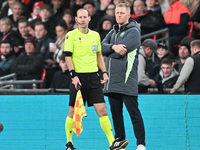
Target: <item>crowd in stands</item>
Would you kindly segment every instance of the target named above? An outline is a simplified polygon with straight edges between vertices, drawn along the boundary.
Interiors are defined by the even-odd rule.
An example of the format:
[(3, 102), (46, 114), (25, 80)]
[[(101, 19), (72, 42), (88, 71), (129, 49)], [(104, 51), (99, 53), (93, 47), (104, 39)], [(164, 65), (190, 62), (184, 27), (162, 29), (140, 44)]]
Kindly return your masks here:
[[(190, 75), (194, 74), (192, 69), (185, 81), (177, 86), (177, 82), (182, 74), (182, 69), (188, 58), (193, 58), (194, 53), (191, 53), (191, 42), (200, 38), (200, 0), (30, 0), (1, 0), (0, 3), (0, 66), (0, 77), (7, 75), (13, 72), (17, 74), (17, 80), (23, 80), (36, 79), (40, 80), (44, 69), (46, 73), (43, 88), (69, 88), (70, 79), (69, 72), (66, 65), (63, 54), (65, 37), (66, 33), (78, 27), (74, 18), (78, 9), (83, 8), (87, 9), (91, 18), (89, 25), (89, 29), (97, 31), (100, 35), (102, 41), (115, 23), (115, 6), (119, 3), (125, 2), (130, 6), (131, 12), (130, 21), (136, 20), (141, 28), (141, 36), (165, 28), (169, 28), (169, 45), (165, 41), (157, 42), (154, 38), (143, 39), (138, 55), (139, 62), (138, 71), (138, 79), (139, 93), (149, 93), (148, 88), (154, 88), (158, 89), (158, 93), (169, 93), (164, 90), (168, 88), (176, 90), (169, 92), (174, 93), (179, 88), (188, 85), (187, 80), (190, 80)], [(31, 85), (21, 85), (17, 88), (31, 88)], [(194, 42), (193, 47), (200, 48), (200, 43)], [(200, 59), (195, 57), (193, 64), (194, 70), (196, 67), (196, 59)], [(188, 34), (190, 27), (192, 27), (192, 33)], [(162, 34), (156, 36), (156, 38), (162, 37)], [(200, 91), (194, 91), (200, 94)]]

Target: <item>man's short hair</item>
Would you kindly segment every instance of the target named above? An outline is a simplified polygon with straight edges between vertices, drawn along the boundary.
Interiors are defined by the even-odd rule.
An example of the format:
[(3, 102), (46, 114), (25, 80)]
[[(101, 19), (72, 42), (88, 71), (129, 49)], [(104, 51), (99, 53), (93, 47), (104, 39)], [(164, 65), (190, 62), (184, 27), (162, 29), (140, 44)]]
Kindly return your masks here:
[(22, 3), (18, 1), (17, 1), (13, 3), (11, 7), (13, 7), (15, 5), (20, 5), (22, 9), (22, 11), (24, 11), (24, 7)]
[(59, 56), (60, 61), (65, 61), (65, 53), (61, 53), (63, 54)]
[(66, 14), (68, 14), (72, 16), (73, 18), (74, 16), (73, 11), (70, 9), (66, 9), (63, 14), (63, 16)]
[(38, 22), (35, 22), (34, 29), (35, 27), (35, 26), (39, 25), (43, 25), (46, 31), (47, 29), (44, 23), (40, 21), (36, 21)]
[(18, 23), (17, 21), (18, 25), (20, 23), (26, 23), (28, 26), (28, 22), (25, 16), (22, 16), (18, 17)]
[(161, 62), (161, 65), (164, 64), (172, 65), (173, 64), (172, 60), (168, 58), (164, 58)]
[(117, 4), (115, 9), (119, 7), (125, 7), (126, 8), (128, 13), (130, 14), (131, 12), (131, 10), (128, 4), (126, 3), (121, 3)]
[(44, 10), (44, 9), (48, 11), (52, 14), (52, 10), (50, 5), (46, 4), (45, 4), (41, 6), (40, 10)]
[(199, 50), (200, 48), (200, 40), (193, 40), (190, 45), (192, 46), (190, 47), (192, 47), (196, 46)]
[(13, 49), (13, 43), (12, 45), (11, 41), (6, 39), (6, 40), (1, 41), (0, 46), (3, 44), (9, 44), (11, 48), (12, 47)]

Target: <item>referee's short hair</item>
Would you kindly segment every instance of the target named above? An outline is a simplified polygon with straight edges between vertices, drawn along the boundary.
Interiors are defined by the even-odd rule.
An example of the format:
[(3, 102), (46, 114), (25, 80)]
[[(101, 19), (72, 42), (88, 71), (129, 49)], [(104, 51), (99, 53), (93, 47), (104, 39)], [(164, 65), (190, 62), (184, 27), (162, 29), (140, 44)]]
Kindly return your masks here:
[(86, 10), (88, 14), (88, 16), (90, 16), (88, 10), (84, 8), (79, 8), (81, 9), (78, 9), (76, 13), (76, 18), (77, 16), (78, 11), (82, 10)]

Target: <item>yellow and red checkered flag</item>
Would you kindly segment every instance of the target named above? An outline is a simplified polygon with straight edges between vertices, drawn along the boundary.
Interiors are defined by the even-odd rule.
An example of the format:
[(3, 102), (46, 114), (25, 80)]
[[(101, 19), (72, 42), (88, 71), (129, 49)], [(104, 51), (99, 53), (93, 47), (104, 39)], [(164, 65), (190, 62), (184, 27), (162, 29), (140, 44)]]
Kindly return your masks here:
[(77, 136), (83, 131), (82, 118), (83, 116), (87, 116), (83, 100), (82, 95), (80, 90), (80, 88), (77, 92), (75, 103), (74, 109), (73, 120), (72, 129), (77, 135)]

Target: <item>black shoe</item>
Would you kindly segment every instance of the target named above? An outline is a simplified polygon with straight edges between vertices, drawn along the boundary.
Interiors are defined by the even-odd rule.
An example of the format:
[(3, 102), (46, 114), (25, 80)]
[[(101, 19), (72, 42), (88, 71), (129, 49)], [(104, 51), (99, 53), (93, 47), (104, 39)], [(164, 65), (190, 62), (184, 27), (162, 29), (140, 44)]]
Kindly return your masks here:
[(79, 150), (75, 148), (74, 148), (73, 144), (70, 142), (69, 141), (66, 145), (66, 150)]
[(129, 141), (127, 140), (125, 140), (119, 141), (117, 138), (110, 147), (109, 150), (119, 150), (126, 147), (128, 145)]

